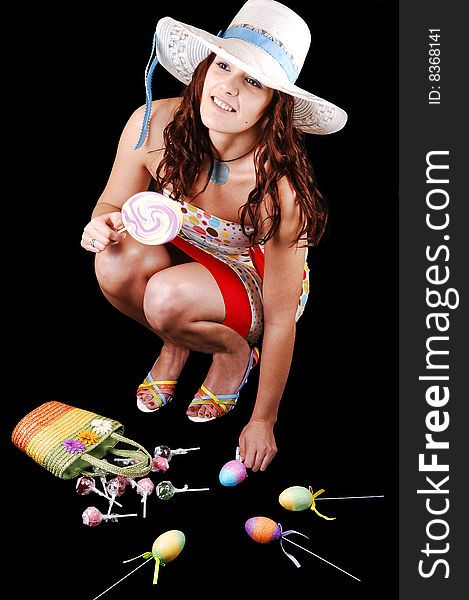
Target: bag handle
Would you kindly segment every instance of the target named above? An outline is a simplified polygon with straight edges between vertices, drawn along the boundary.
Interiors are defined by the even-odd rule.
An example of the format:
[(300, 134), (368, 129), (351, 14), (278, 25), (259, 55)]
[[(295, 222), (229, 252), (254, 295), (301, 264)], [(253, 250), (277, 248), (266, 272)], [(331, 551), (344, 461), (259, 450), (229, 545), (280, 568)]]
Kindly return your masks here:
[[(131, 478), (142, 477), (148, 474), (151, 469), (152, 463), (152, 457), (146, 449), (138, 443), (116, 432), (114, 432), (109, 436), (116, 440), (138, 448), (138, 450), (127, 450), (114, 448), (110, 448), (108, 452), (120, 457), (133, 458), (138, 459), (138, 463), (121, 466), (113, 464), (89, 454), (83, 454), (80, 458), (93, 466), (115, 475), (120, 475)], [(95, 473), (90, 473), (82, 472), (87, 475), (95, 475)]]

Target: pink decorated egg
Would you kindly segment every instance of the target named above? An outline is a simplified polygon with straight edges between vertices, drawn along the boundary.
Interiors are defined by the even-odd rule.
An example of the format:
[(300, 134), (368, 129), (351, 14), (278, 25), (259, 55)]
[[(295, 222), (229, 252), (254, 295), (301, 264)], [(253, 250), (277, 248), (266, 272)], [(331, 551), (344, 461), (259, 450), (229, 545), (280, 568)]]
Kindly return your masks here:
[(238, 460), (231, 460), (224, 465), (221, 470), (219, 474), (219, 480), (222, 485), (227, 486), (235, 486), (242, 482), (247, 476), (246, 468), (242, 462)]

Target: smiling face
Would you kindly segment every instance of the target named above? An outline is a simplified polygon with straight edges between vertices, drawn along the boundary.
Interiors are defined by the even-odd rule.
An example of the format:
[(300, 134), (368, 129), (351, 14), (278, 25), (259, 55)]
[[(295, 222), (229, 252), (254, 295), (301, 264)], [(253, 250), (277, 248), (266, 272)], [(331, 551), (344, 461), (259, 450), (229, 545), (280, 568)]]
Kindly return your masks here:
[(273, 90), (263, 85), (257, 80), (219, 56), (216, 55), (207, 72), (203, 88), (200, 109), (201, 119), (205, 126), (210, 130), (222, 133), (240, 133), (248, 131), (254, 128), (262, 129), (262, 117), (273, 96)]

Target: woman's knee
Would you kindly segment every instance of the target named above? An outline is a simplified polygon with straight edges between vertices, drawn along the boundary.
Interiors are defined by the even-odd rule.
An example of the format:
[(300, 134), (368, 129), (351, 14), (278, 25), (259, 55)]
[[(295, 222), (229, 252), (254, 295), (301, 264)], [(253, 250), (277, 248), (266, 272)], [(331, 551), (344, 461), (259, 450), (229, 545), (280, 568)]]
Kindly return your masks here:
[(142, 253), (138, 248), (131, 246), (124, 248), (117, 245), (95, 255), (95, 271), (98, 282), (102, 289), (110, 294), (114, 295), (118, 294), (121, 290), (127, 290), (133, 283), (143, 279), (143, 258)]
[(145, 292), (143, 305), (145, 316), (153, 329), (161, 333), (168, 333), (173, 330), (178, 328), (182, 323), (190, 319), (190, 293), (188, 283), (166, 275), (156, 274), (147, 283)]

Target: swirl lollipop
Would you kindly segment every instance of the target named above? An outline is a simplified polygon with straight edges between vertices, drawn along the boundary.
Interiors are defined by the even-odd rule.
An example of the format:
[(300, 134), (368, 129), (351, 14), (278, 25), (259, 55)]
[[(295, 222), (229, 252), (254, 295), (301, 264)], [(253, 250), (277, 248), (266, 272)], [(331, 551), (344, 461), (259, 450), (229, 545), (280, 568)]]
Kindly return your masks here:
[(293, 541), (287, 537), (293, 534), (297, 534), (307, 538), (306, 535), (294, 530), (283, 531), (281, 525), (269, 518), (263, 516), (250, 518), (245, 524), (245, 529), (248, 535), (256, 542), (263, 544), (279, 540), (282, 551), (290, 558), (297, 568), (301, 566), (297, 559), (286, 551), (283, 546), (283, 541), (286, 541), (305, 551), (339, 570), (360, 582), (360, 580), (351, 574)]
[(187, 484), (182, 488), (178, 489), (169, 481), (162, 481), (156, 486), (155, 491), (158, 498), (162, 500), (169, 500), (177, 493), (191, 491), (206, 491), (210, 488), (188, 488)]
[(136, 513), (132, 514), (127, 514), (123, 515), (117, 514), (109, 514), (103, 515), (96, 507), (90, 506), (82, 513), (82, 520), (85, 525), (92, 527), (99, 525), (103, 521), (109, 520), (114, 521), (119, 518), (139, 516)]
[(158, 245), (167, 243), (176, 237), (182, 226), (183, 214), (179, 203), (159, 193), (153, 192), (140, 192), (130, 197), (124, 204), (121, 211), (124, 227), (119, 230), (119, 234), (125, 230), (135, 239), (144, 245)]

